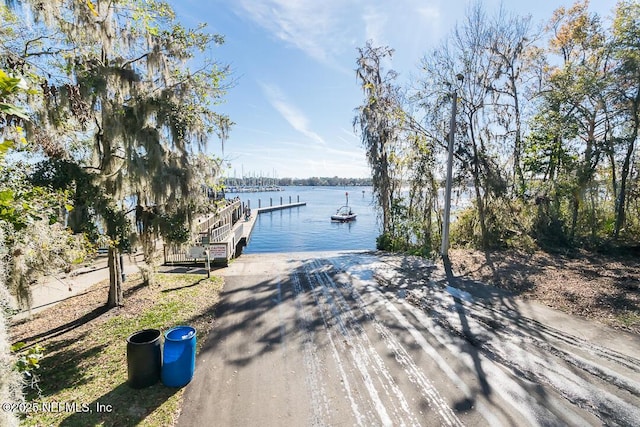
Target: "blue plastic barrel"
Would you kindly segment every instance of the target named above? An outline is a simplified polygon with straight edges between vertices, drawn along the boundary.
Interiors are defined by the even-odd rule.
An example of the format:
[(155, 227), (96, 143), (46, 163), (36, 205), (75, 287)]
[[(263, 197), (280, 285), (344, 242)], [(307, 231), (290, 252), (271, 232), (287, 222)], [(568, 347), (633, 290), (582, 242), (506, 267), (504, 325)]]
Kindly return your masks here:
[(163, 384), (169, 387), (181, 387), (189, 383), (193, 376), (195, 368), (196, 344), (196, 332), (195, 328), (188, 326), (180, 326), (170, 329), (165, 333), (165, 337), (163, 351), (163, 363), (161, 376)]

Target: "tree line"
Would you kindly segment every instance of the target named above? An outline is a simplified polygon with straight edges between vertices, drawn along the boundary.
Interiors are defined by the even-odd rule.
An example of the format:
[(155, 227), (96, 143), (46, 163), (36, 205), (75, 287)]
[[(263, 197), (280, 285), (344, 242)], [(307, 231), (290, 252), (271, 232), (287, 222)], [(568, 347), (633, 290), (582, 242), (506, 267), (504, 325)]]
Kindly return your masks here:
[(287, 186), (371, 186), (372, 182), (370, 178), (346, 178), (334, 176), (335, 177), (320, 177), (298, 178), (266, 178), (259, 177), (239, 179), (235, 178), (225, 178), (223, 181), (225, 186), (255, 186), (264, 185)]
[(370, 178), (346, 178), (334, 176), (335, 177), (320, 177), (298, 178), (285, 178), (279, 179), (279, 185), (284, 186), (371, 186), (372, 182)]
[(640, 119), (640, 3), (633, 0), (618, 0), (610, 20), (590, 11), (587, 0), (556, 9), (543, 28), (536, 27), (529, 16), (514, 15), (503, 8), (489, 15), (480, 3), (470, 6), (464, 19), (458, 23), (445, 40), (422, 57), (414, 79), (403, 87), (396, 72), (387, 67), (395, 50), (387, 46), (375, 46), (370, 42), (358, 50), (356, 74), (365, 98), (356, 111), (354, 126), (361, 136), (372, 171), (373, 184), (384, 230), (377, 242), (381, 248), (431, 254), (439, 245), (442, 227), (442, 191), (452, 99), (456, 95), (454, 158), (454, 190), (468, 194), (468, 206), (456, 211), (452, 231), (453, 243), (487, 249), (511, 247), (542, 248), (574, 247), (595, 248), (611, 245), (637, 245), (640, 240), (640, 207), (639, 164), (636, 146)]

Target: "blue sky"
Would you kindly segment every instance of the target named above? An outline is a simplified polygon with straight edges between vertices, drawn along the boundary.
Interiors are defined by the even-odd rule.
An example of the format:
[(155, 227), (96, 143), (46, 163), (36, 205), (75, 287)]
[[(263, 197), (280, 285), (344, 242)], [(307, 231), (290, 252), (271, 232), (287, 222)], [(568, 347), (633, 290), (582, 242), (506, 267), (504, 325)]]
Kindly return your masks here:
[[(188, 27), (206, 21), (209, 31), (225, 35), (226, 44), (211, 51), (211, 55), (222, 63), (230, 64), (237, 83), (229, 92), (219, 110), (228, 114), (235, 123), (225, 147), (224, 158), (232, 165), (227, 176), (257, 175), (302, 178), (316, 176), (367, 177), (369, 170), (359, 137), (354, 133), (352, 123), (356, 108), (362, 101), (362, 94), (355, 77), (356, 48), (363, 46), (367, 40), (373, 40), (375, 45), (388, 45), (396, 50), (391, 66), (400, 73), (401, 83), (416, 75), (421, 57), (449, 34), (456, 22), (462, 20), (470, 1), (464, 0), (212, 0), (171, 0), (179, 17)], [(532, 2), (504, 2), (506, 9), (522, 15), (531, 14), (535, 23), (545, 22), (559, 5), (571, 6), (572, 1), (537, 0)], [(615, 0), (592, 0), (590, 9), (607, 17), (615, 5)], [(496, 10), (501, 3), (497, 0), (483, 1), (488, 12)], [(209, 151), (222, 157), (219, 142), (211, 140)]]

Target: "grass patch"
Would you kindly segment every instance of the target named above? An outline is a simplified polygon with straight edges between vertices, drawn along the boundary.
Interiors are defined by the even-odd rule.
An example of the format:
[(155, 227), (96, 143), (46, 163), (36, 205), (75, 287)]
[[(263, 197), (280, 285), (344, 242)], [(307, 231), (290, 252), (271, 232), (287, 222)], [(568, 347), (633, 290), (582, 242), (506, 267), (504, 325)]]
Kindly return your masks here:
[[(24, 341), (29, 345), (38, 343), (46, 348), (38, 373), (40, 390), (31, 392), (27, 397), (29, 404), (42, 409), (25, 414), (21, 424), (28, 426), (169, 426), (174, 425), (180, 410), (183, 390), (166, 387), (160, 383), (141, 390), (135, 390), (127, 386), (126, 338), (137, 331), (150, 328), (159, 329), (163, 332), (176, 325), (193, 325), (197, 331), (197, 343), (199, 348), (212, 325), (213, 314), (223, 283), (221, 278), (206, 279), (203, 275), (159, 273), (154, 287), (141, 286), (141, 277), (132, 276), (125, 284), (125, 292), (129, 291), (124, 307), (100, 312), (107, 295), (108, 283), (101, 283), (78, 299), (74, 298), (41, 313), (33, 320), (16, 326), (12, 334), (13, 342)], [(90, 312), (101, 313), (78, 325), (76, 320)]]
[(630, 311), (624, 311), (624, 312), (616, 316), (616, 320), (621, 324), (627, 328), (632, 328), (640, 326), (640, 315), (638, 312)]

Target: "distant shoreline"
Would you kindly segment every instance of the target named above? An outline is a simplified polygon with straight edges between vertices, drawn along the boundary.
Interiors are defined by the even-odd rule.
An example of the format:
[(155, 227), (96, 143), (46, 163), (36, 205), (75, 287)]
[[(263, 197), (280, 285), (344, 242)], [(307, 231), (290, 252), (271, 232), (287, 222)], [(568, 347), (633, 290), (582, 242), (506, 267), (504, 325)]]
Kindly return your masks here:
[(328, 177), (294, 178), (280, 178), (260, 177), (248, 178), (225, 178), (222, 184), (226, 187), (275, 187), (298, 186), (324, 186), (328, 187), (347, 186), (373, 186), (372, 178), (350, 178)]
[(335, 185), (325, 184), (313, 185), (293, 184), (288, 185), (258, 185), (236, 186), (235, 185), (229, 186), (225, 186), (224, 193), (249, 193), (272, 192), (276, 192), (285, 191), (289, 187), (333, 187), (331, 188), (340, 187), (371, 187), (370, 185), (362, 184), (355, 184)]

